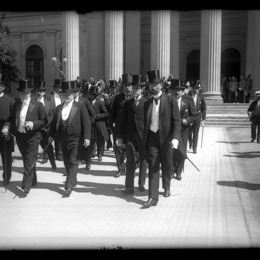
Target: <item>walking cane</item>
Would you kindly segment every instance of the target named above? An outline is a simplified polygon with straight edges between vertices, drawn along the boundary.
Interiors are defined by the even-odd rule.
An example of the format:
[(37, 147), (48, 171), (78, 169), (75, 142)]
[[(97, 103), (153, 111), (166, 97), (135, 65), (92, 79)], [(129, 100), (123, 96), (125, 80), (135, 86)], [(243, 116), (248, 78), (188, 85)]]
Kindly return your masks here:
[[(33, 170), (33, 169), (36, 164), (37, 160), (37, 158), (31, 167), (30, 171), (29, 172), (24, 181), (25, 182), (30, 175)], [(51, 143), (50, 141), (46, 146), (42, 152), (42, 154), (46, 151), (48, 147)]]
[(204, 126), (203, 124), (202, 129), (201, 142), (201, 147), (202, 149), (203, 139), (204, 130)]

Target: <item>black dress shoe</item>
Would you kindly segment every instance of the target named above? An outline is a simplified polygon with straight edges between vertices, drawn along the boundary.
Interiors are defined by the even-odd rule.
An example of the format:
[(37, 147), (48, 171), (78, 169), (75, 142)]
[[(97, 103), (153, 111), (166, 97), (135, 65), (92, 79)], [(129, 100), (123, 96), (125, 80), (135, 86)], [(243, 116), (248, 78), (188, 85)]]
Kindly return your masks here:
[(254, 142), (255, 140), (255, 138), (253, 138), (252, 137), (251, 142)]
[(177, 180), (181, 180), (182, 179), (181, 174), (177, 174), (176, 178)]
[(52, 166), (52, 170), (56, 170), (58, 168), (56, 166)]
[(28, 188), (24, 188), (23, 190), (26, 195), (28, 195), (30, 191)]
[(165, 189), (164, 193), (164, 197), (168, 197), (172, 194), (170, 194), (170, 189)]
[(91, 164), (87, 163), (85, 168), (87, 171), (90, 170), (90, 165)]
[(139, 186), (139, 191), (144, 192), (145, 191), (145, 187), (143, 186)]
[(120, 171), (119, 171), (113, 176), (116, 178), (120, 177), (122, 172)]
[(6, 186), (10, 184), (10, 181), (5, 181), (4, 179), (3, 184), (5, 186)]
[(41, 164), (46, 164), (48, 161), (48, 159), (42, 159)]
[(102, 161), (102, 157), (100, 157), (99, 156), (98, 161)]
[(63, 157), (61, 156), (56, 156), (56, 160), (61, 161), (63, 161)]
[(196, 154), (197, 154), (197, 150), (194, 150), (193, 153)]
[(131, 187), (126, 187), (126, 189), (121, 191), (123, 192), (121, 193), (128, 194), (126, 195), (130, 194), (133, 195), (134, 193), (134, 189)]
[(147, 202), (145, 202), (144, 207), (149, 208), (147, 207), (156, 206), (158, 204), (158, 200), (151, 198), (150, 199), (149, 198)]
[(70, 187), (69, 189), (65, 189), (65, 194), (66, 196), (70, 196), (72, 192), (72, 189)]

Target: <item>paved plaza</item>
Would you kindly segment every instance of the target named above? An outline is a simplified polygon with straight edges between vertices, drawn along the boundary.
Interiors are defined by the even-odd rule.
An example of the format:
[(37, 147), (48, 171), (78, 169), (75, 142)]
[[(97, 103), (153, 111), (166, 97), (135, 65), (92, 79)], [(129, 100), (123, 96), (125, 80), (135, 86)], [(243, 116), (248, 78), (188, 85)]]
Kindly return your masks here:
[(157, 207), (143, 208), (143, 204), (147, 200), (148, 178), (145, 185), (146, 191), (141, 193), (138, 189), (138, 177), (135, 178), (135, 194), (127, 196), (120, 191), (124, 189), (125, 176), (114, 178), (117, 169), (113, 150), (106, 151), (101, 163), (95, 157), (90, 171), (86, 172), (83, 164), (80, 164), (77, 177), (78, 183), (70, 197), (64, 197), (64, 183), (65, 179), (63, 162), (57, 161), (57, 170), (52, 172), (50, 163), (44, 164), (37, 163), (38, 186), (31, 189), (30, 193), (26, 198), (21, 190), (22, 173), (23, 167), (21, 157), (16, 145), (15, 150), (11, 183), (5, 188), (2, 184), (2, 163), (0, 159), (0, 246), (0, 250), (89, 249), (163, 249), (186, 248), (258, 248), (260, 244), (260, 143), (250, 143), (250, 128), (229, 128), (205, 127), (204, 131), (202, 147), (200, 134), (198, 153), (194, 154), (188, 150), (188, 156), (201, 171), (196, 170), (190, 162), (186, 160), (182, 181), (172, 179), (171, 188), (171, 195), (168, 199), (164, 197), (161, 182), (159, 202)]

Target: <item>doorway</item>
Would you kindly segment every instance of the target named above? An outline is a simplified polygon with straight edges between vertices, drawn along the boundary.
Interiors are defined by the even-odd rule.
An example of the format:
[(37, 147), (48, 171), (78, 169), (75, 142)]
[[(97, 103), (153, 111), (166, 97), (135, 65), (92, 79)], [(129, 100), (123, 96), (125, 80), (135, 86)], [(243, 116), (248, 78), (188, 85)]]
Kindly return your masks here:
[(222, 52), (221, 59), (221, 75), (222, 75), (227, 78), (235, 76), (233, 77), (237, 77), (235, 78), (240, 79), (240, 75), (241, 71), (240, 72), (241, 60), (241, 56), (239, 52), (236, 49), (232, 48), (228, 48)]

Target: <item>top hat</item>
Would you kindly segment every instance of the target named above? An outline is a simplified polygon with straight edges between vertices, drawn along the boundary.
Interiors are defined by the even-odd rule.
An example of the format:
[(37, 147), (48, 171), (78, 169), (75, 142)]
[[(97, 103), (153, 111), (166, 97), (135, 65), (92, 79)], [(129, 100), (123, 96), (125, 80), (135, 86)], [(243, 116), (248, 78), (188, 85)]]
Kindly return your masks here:
[(255, 96), (260, 96), (260, 90), (256, 90), (255, 92)]
[(43, 81), (42, 81), (40, 86), (35, 88), (37, 89), (35, 90), (42, 91), (46, 91), (47, 89), (45, 86), (46, 83)]
[(142, 75), (134, 75), (132, 76), (133, 80), (132, 85), (141, 86), (139, 87), (144, 86), (144, 84), (142, 80), (143, 76), (142, 78)]
[(5, 87), (6, 85), (6, 76), (2, 73), (0, 71), (0, 86), (1, 86)]
[(117, 84), (116, 80), (109, 80), (109, 87), (114, 88), (116, 88)]
[(82, 80), (81, 89), (80, 87), (81, 92), (86, 94), (87, 93), (89, 92), (89, 82), (85, 80)]
[(27, 92), (32, 90), (31, 86), (30, 88), (29, 85), (29, 79), (21, 79), (17, 82), (19, 83), (19, 88), (18, 86), (17, 91), (22, 92)]
[(195, 81), (191, 81), (191, 85), (194, 90), (196, 90), (200, 89), (200, 82), (198, 79), (195, 83)]
[(179, 79), (172, 79), (171, 81), (171, 85), (170, 87), (172, 90), (183, 89), (184, 91), (185, 87), (183, 84), (183, 81)]
[(89, 94), (99, 95), (97, 94), (99, 94), (98, 89), (97, 87), (93, 86), (91, 86), (89, 90)]
[(77, 87), (76, 81), (64, 81), (63, 80), (62, 85), (61, 93), (73, 93), (77, 91), (78, 90)]
[(132, 85), (133, 79), (133, 75), (131, 74), (123, 74), (122, 77), (122, 84), (127, 85), (125, 86)]
[(159, 70), (152, 70), (154, 71), (149, 71), (147, 72), (148, 78), (148, 82), (151, 84), (157, 84), (163, 81), (164, 78), (160, 78), (160, 74)]

